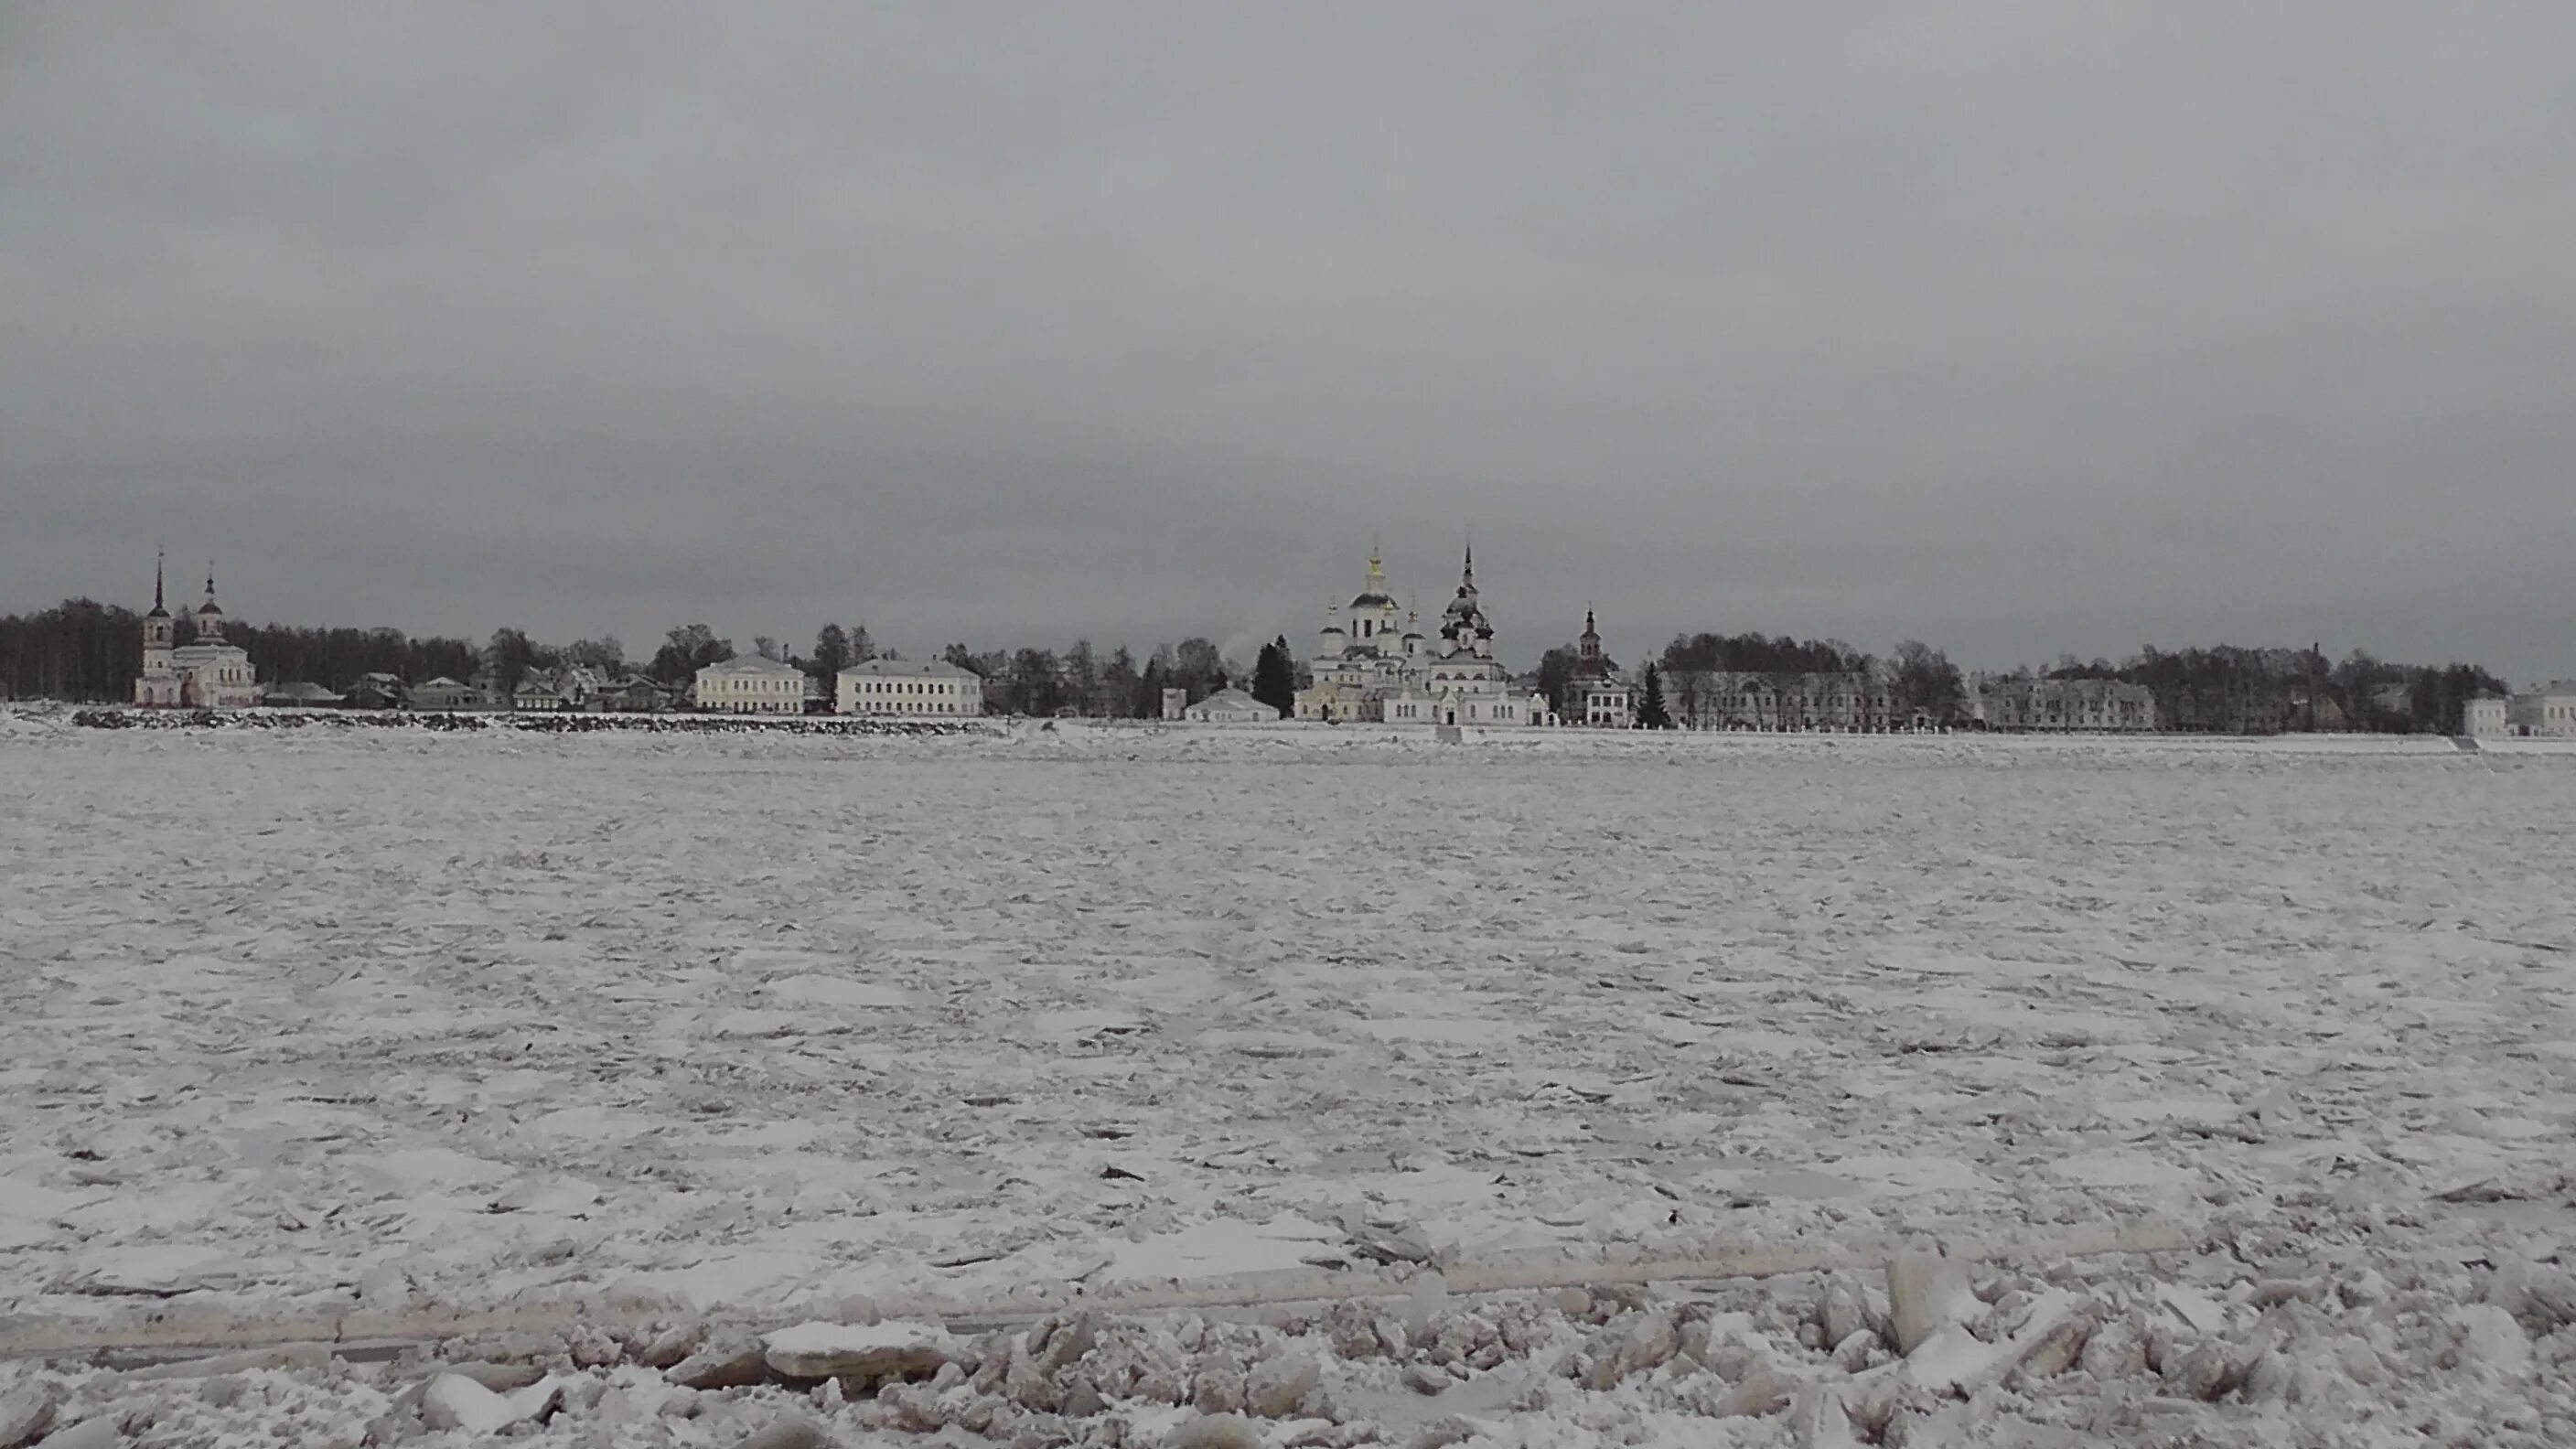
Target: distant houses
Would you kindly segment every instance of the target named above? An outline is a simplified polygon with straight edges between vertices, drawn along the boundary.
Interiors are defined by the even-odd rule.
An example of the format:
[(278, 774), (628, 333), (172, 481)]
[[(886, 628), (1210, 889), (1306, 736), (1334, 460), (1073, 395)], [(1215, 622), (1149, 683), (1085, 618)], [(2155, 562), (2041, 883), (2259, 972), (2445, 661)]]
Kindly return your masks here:
[[(774, 644), (689, 671), (690, 663), (730, 649), (702, 625), (676, 632), (649, 676), (625, 668), (613, 638), (551, 651), (507, 630), (480, 656), (457, 640), (412, 641), (383, 629), (362, 649), (312, 643), (324, 631), (226, 629), (210, 568), (204, 602), (186, 617), (169, 611), (159, 566), (131, 698), (145, 708), (228, 709), (265, 703), (295, 709), (645, 713), (673, 709), (740, 715), (834, 714), (932, 720), (1002, 714), (1149, 714), (1158, 696), (1163, 720), (1199, 724), (1259, 723), (1284, 715), (1228, 679), (1290, 704), (1296, 719), (1330, 724), (1634, 728), (1647, 721), (1688, 730), (1862, 733), (1962, 728), (2005, 732), (2269, 734), (2294, 731), (2462, 729), (2468, 736), (2576, 738), (2576, 681), (2562, 680), (2507, 694), (2496, 676), (2462, 663), (2440, 670), (2377, 663), (2364, 653), (2330, 666), (2321, 650), (2148, 650), (2121, 666), (2064, 659), (2053, 672), (1961, 675), (1937, 651), (1910, 641), (1886, 660), (1837, 642), (1706, 634), (1677, 637), (1654, 664), (1633, 675), (1610, 662), (1590, 608), (1577, 647), (1546, 650), (1532, 673), (1517, 675), (1499, 661), (1470, 554), (1434, 634), (1392, 594), (1374, 548), (1362, 593), (1328, 611), (1314, 654), (1301, 660), (1280, 637), (1249, 671), (1204, 639), (1188, 640), (1141, 671), (1123, 648), (1105, 671), (1086, 645), (1060, 661), (1047, 649), (976, 655), (956, 645), (940, 662), (871, 657), (842, 669), (777, 658)], [(259, 668), (434, 660), (473, 677), (436, 676), (413, 684), (392, 671), (261, 682), (236, 638), (260, 650)], [(827, 629), (815, 651), (825, 659), (847, 658), (848, 637)]]
[(371, 672), (362, 675), (348, 687), (345, 697), (347, 707), (363, 709), (393, 709), (406, 707), (410, 702), (410, 689), (398, 675), (380, 672)]

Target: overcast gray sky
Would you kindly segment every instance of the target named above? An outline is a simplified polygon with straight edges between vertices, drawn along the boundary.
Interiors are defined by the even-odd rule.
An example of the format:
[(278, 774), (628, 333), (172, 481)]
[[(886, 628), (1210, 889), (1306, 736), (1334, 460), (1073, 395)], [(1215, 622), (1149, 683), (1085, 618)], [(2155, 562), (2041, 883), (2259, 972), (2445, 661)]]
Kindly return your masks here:
[(858, 618), (901, 647), (1310, 636), (1382, 536), (1394, 585), (1437, 610), (1470, 528), (1505, 657), (1525, 666), (1597, 601), (1614, 653), (1631, 659), (1684, 628), (1941, 642), (1972, 667), (2221, 639), (2485, 660), (2520, 677), (2576, 669), (2576, 7), (2563, 4), (1708, 5), (1270, 4), (18, 3), (0, 9), (0, 610), (83, 593), (141, 605), (156, 544), (188, 578), (213, 554), (236, 616), (466, 633), (617, 634), (640, 653), (668, 626), (701, 619), (741, 642)]

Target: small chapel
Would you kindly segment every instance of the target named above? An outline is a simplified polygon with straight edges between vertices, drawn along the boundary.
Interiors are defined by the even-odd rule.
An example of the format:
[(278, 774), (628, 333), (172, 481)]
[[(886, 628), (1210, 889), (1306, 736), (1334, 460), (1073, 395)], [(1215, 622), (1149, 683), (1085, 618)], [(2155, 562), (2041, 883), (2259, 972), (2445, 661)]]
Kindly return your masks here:
[(216, 602), (213, 569), (210, 563), (203, 602), (194, 614), (194, 637), (184, 647), (176, 644), (176, 620), (165, 606), (162, 562), (156, 558), (154, 606), (142, 621), (143, 671), (134, 684), (134, 704), (144, 707), (224, 709), (254, 706), (262, 700), (248, 652), (224, 639), (224, 615)]

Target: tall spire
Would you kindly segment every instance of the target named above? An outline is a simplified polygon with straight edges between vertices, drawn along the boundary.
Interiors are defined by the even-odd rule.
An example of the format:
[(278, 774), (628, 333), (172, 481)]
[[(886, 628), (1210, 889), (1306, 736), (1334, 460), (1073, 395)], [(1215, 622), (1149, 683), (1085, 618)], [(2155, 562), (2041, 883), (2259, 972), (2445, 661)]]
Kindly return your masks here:
[(154, 608), (157, 613), (164, 609), (164, 590), (163, 581), (164, 575), (165, 553), (156, 549), (155, 599)]
[(1470, 590), (1474, 589), (1472, 538), (1471, 534), (1466, 543), (1462, 575), (1462, 585)]

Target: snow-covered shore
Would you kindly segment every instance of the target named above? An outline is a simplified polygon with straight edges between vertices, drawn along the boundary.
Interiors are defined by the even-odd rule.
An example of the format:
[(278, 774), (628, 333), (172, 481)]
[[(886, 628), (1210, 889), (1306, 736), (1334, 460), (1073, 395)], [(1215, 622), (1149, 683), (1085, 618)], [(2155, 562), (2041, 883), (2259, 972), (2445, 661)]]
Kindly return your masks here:
[[(0, 733), (0, 953), (12, 1002), (0, 1039), (0, 1302), (52, 1322), (203, 1305), (274, 1315), (611, 1291), (772, 1318), (868, 1300), (1714, 1237), (1765, 1244), (2050, 1234), (2131, 1214), (2181, 1223), (2205, 1251), (2088, 1269), (2056, 1287), (2150, 1307), (2167, 1278), (2218, 1314), (2176, 1330), (2217, 1345), (2279, 1318), (2291, 1374), (2186, 1407), (2156, 1371), (2084, 1387), (2135, 1412), (2088, 1430), (2055, 1388), (1984, 1406), (1981, 1424), (2290, 1443), (2323, 1414), (2367, 1434), (2446, 1414), (2491, 1443), (2569, 1419), (2576, 1336), (2514, 1294), (2576, 1247), (2566, 1170), (2576, 1159), (2576, 758), (2542, 747), (2459, 754), (2446, 741), (1490, 736), (1457, 747), (1386, 730), (1019, 727), (947, 737), (95, 730), (16, 715)], [(1687, 1362), (1740, 1388), (1745, 1344), (1794, 1392), (1847, 1372), (1799, 1337), (1824, 1289), (1813, 1279), (1729, 1290), (1727, 1328)], [(1318, 1351), (1345, 1428), (1428, 1349), (1335, 1354), (1329, 1325), (1197, 1327), (1154, 1324), (1177, 1358)], [(1520, 1406), (1564, 1443), (1696, 1412), (1669, 1363)], [(1658, 1307), (1531, 1300), (1510, 1364), (1530, 1366)], [(375, 1390), (346, 1369), (278, 1376), (349, 1423)], [(2049, 1283), (2043, 1263), (1967, 1318), (2008, 1341)], [(1790, 1442), (1786, 1409), (1727, 1422), (1734, 1442)], [(560, 1426), (574, 1436), (623, 1370), (600, 1365)], [(726, 1442), (730, 1411), (660, 1424), (678, 1442)], [(1524, 1312), (1459, 1300), (1432, 1316), (1451, 1324)], [(113, 1375), (64, 1378), (76, 1395), (117, 1393)]]

